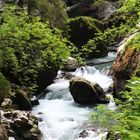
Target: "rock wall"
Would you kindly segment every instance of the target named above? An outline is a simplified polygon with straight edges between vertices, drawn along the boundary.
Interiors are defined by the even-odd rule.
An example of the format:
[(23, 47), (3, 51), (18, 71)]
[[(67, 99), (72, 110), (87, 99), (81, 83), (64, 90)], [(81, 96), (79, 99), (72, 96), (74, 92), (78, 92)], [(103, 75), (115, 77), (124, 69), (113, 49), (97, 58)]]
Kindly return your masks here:
[(132, 48), (134, 47), (129, 47), (123, 52), (125, 53), (122, 53), (120, 52), (117, 57), (113, 65), (112, 64), (111, 73), (113, 75), (113, 79), (114, 83), (113, 90), (114, 97), (121, 98), (121, 95), (118, 93), (123, 90), (127, 81), (128, 80), (132, 77), (130, 76), (134, 76), (135, 74), (136, 69), (140, 60), (140, 50), (138, 51), (139, 50)]

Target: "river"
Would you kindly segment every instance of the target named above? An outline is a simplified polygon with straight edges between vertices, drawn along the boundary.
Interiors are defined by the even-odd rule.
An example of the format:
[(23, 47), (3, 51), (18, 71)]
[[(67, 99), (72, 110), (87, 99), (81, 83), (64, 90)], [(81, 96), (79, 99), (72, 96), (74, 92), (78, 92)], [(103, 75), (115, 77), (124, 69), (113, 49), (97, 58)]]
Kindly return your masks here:
[[(61, 76), (62, 72), (63, 71), (59, 71), (57, 77), (62, 77), (55, 80), (55, 83), (46, 88), (49, 92), (46, 96), (39, 100), (40, 104), (39, 106), (34, 107), (32, 112), (39, 118), (40, 122), (39, 121), (39, 126), (43, 134), (43, 136), (44, 140), (99, 140), (106, 135), (106, 131), (105, 133), (100, 133), (100, 134), (96, 131), (87, 130), (88, 135), (89, 136), (85, 138), (79, 137), (80, 133), (87, 129), (87, 127), (91, 125), (89, 121), (89, 115), (91, 111), (95, 111), (93, 106), (85, 106), (77, 104), (73, 101), (72, 97), (69, 91), (69, 81), (64, 78)], [(95, 81), (96, 82), (106, 91), (112, 83), (112, 78), (106, 75), (110, 67), (111, 63), (105, 63), (105, 64), (94, 66), (85, 66), (78, 68), (75, 72), (71, 73), (72, 75), (81, 76), (91, 81)], [(113, 60), (116, 56), (116, 54), (114, 53), (109, 53), (108, 56), (107, 56), (103, 58), (90, 60), (90, 64), (93, 62), (100, 62)], [(112, 99), (108, 105), (108, 106), (111, 109), (115, 108)]]

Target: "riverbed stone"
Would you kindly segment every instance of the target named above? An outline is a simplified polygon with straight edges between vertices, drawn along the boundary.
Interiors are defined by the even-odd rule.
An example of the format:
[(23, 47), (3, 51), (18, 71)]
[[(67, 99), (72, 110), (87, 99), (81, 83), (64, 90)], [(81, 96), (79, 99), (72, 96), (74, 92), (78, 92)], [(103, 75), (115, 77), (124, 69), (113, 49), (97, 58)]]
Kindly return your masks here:
[(29, 112), (22, 111), (16, 110), (11, 111), (13, 110), (7, 112), (3, 112), (1, 113), (2, 115), (2, 122), (5, 126), (7, 130), (7, 132), (9, 137), (13, 137), (17, 140), (41, 140), (42, 136), (42, 135), (38, 127), (38, 119)]
[(76, 103), (83, 104), (88, 104), (103, 103), (107, 103), (109, 102), (106, 97), (104, 90), (100, 87), (98, 83), (94, 83), (87, 80), (82, 77), (75, 77), (70, 80), (70, 84), (69, 89), (73, 98)]

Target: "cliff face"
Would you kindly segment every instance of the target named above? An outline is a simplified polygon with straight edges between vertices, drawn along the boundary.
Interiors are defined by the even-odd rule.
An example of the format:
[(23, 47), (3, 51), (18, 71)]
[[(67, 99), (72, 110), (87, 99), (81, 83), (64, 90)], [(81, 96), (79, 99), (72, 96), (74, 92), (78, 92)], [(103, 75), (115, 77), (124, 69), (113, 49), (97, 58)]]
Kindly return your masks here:
[(114, 91), (113, 94), (114, 92), (114, 97), (120, 97), (120, 95), (118, 93), (123, 90), (125, 85), (127, 81), (125, 81), (129, 79), (132, 78), (130, 77), (135, 75), (135, 71), (138, 65), (138, 63), (140, 59), (140, 51), (138, 51), (132, 48), (127, 48), (125, 52), (123, 53), (125, 54), (118, 54), (117, 58), (114, 63), (112, 67), (112, 71), (114, 83), (114, 88), (113, 86)]
[(113, 87), (113, 91), (114, 97), (121, 98), (121, 95), (118, 93), (123, 90), (124, 90), (125, 85), (129, 79), (133, 76), (137, 76), (139, 72), (138, 67), (139, 69), (140, 57), (140, 51), (139, 47), (137, 43), (139, 41), (135, 40), (139, 38), (136, 37), (139, 36), (139, 31), (137, 30), (132, 34), (131, 34), (123, 40), (120, 44), (121, 44), (119, 48), (118, 49), (118, 54), (116, 59), (112, 66), (110, 73), (112, 74), (114, 83)]

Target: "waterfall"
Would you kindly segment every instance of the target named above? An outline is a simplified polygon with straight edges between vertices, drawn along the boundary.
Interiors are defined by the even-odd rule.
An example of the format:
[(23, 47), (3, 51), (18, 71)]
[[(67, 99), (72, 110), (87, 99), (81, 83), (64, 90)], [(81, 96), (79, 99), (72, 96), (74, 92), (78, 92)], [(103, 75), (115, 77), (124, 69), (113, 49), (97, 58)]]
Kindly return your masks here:
[[(85, 138), (80, 137), (80, 133), (84, 131), (89, 124), (89, 113), (94, 110), (94, 106), (85, 106), (77, 104), (74, 102), (72, 97), (69, 91), (69, 81), (66, 79), (60, 76), (59, 75), (61, 75), (62, 71), (59, 71), (57, 76), (62, 78), (57, 79), (53, 84), (46, 88), (49, 92), (45, 97), (39, 100), (40, 104), (37, 107), (33, 108), (33, 113), (39, 118), (40, 122), (39, 121), (39, 126), (43, 134), (44, 140), (96, 140), (101, 140), (101, 138), (106, 137), (106, 132), (104, 133), (99, 133), (98, 129), (95, 131), (91, 130), (87, 130), (86, 133), (88, 136)], [(106, 75), (106, 73), (107, 72), (98, 70), (95, 66), (85, 66), (78, 68), (75, 72), (71, 72), (71, 74), (75, 76), (80, 76), (85, 78), (91, 81), (96, 82), (105, 90), (109, 89), (108, 88), (112, 83), (112, 79)], [(110, 59), (109, 55), (106, 59)]]

